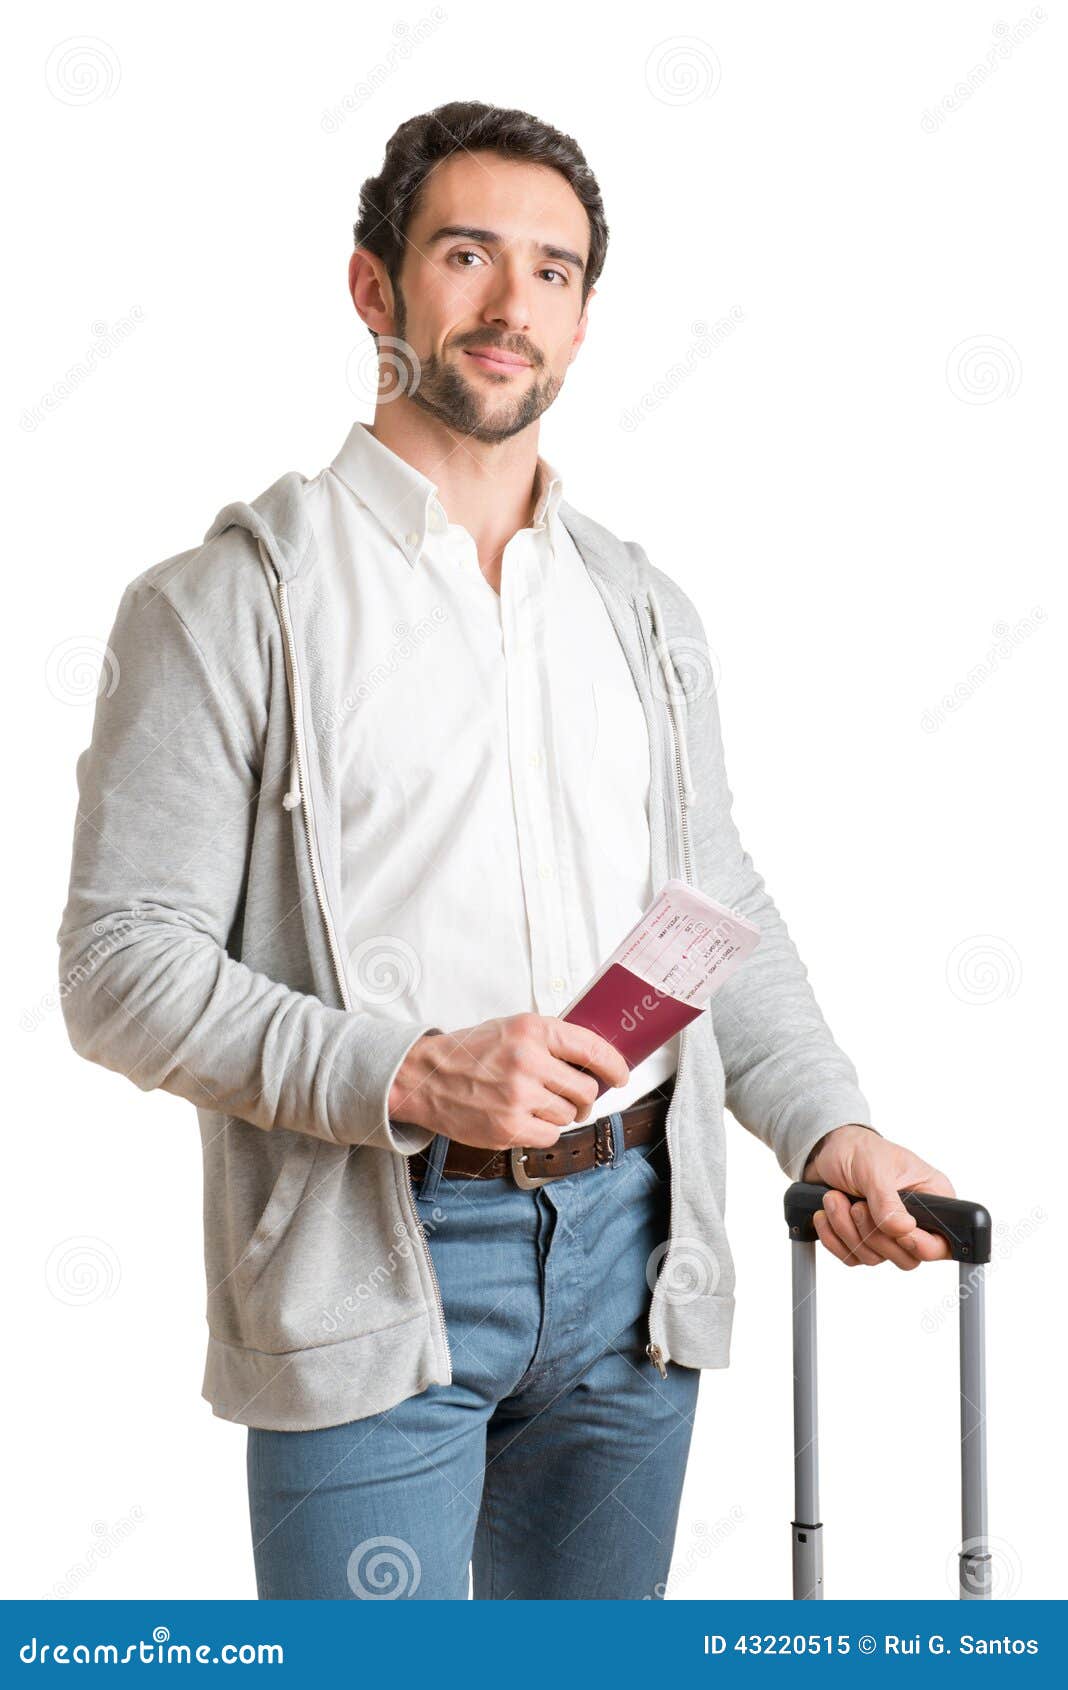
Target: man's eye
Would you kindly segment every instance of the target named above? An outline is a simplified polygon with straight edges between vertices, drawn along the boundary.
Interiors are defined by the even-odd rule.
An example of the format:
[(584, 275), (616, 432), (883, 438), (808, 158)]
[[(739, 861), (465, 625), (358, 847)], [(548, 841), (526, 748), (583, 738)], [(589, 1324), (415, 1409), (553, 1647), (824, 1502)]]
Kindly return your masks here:
[(554, 268), (552, 269), (543, 269), (540, 273), (544, 275), (553, 275), (558, 276), (563, 284), (567, 285), (569, 281), (568, 275), (564, 272)]
[[(471, 249), (464, 249), (451, 255), (452, 259), (471, 257), (480, 258), (481, 255)], [(464, 265), (460, 267), (466, 268), (471, 266)]]

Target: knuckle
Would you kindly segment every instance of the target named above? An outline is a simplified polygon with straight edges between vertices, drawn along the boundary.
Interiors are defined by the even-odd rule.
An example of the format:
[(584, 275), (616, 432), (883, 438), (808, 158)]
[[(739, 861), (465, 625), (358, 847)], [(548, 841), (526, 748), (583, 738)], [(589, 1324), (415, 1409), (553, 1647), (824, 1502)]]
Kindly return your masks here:
[(527, 1036), (517, 1036), (510, 1043), (508, 1049), (508, 1067), (513, 1072), (525, 1072), (531, 1063), (534, 1049), (533, 1044)]

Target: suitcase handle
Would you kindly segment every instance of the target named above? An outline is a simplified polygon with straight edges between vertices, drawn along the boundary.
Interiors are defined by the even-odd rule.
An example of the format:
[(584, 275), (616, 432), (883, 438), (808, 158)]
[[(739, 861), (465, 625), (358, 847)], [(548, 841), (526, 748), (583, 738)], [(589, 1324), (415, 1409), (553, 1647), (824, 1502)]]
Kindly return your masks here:
[[(968, 1200), (903, 1190), (899, 1195), (906, 1210), (923, 1229), (942, 1236), (950, 1246), (951, 1258), (959, 1262), (987, 1263), (991, 1256), (992, 1226), (990, 1214), (984, 1206)], [(811, 1218), (822, 1206), (826, 1191), (836, 1188), (820, 1183), (797, 1182), (791, 1185), (785, 1194), (784, 1211), (790, 1238), (796, 1242), (813, 1242), (818, 1238)]]

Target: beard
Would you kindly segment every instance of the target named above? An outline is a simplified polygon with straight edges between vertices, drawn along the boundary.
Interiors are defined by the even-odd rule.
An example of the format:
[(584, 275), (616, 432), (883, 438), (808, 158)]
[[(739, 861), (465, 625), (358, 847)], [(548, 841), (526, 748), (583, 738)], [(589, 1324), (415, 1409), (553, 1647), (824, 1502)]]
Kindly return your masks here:
[[(480, 388), (474, 380), (469, 381), (462, 370), (434, 354), (420, 361), (420, 375), (417, 383), (405, 393), (405, 397), (457, 433), (490, 444), (502, 442), (525, 429), (545, 411), (559, 393), (562, 381), (549, 372), (539, 376), (540, 363), (532, 362), (530, 379), (524, 390), (512, 397), (503, 392), (506, 378), (501, 379), (502, 396), (495, 400)], [(407, 315), (403, 297), (397, 287), (395, 336), (405, 340)], [(530, 356), (530, 349), (526, 350), (516, 355)]]

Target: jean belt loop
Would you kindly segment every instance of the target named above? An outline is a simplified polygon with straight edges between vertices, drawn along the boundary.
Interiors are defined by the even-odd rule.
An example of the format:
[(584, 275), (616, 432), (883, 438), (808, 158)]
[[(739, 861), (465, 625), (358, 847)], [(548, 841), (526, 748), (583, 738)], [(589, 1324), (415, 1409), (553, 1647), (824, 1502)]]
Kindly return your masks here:
[(450, 1140), (445, 1134), (439, 1133), (434, 1136), (427, 1150), (427, 1163), (419, 1189), (418, 1195), (420, 1200), (431, 1200), (436, 1196)]
[(612, 1167), (618, 1166), (622, 1159), (624, 1152), (624, 1132), (621, 1112), (614, 1112), (609, 1115), (611, 1130), (613, 1152), (612, 1157)]

